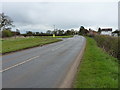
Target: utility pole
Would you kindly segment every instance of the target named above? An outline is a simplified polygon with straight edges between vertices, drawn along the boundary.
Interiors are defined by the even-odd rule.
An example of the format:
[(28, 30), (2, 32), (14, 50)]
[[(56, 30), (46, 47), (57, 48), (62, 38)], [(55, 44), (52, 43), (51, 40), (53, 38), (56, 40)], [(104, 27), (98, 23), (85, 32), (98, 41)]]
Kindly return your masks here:
[(53, 25), (54, 27), (54, 32), (55, 30), (55, 25)]

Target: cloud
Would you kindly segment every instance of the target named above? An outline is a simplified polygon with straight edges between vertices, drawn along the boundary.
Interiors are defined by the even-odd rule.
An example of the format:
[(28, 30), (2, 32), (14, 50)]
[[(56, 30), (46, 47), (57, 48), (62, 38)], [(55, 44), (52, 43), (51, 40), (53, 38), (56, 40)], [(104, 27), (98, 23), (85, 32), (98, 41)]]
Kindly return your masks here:
[(41, 2), (37, 3), (33, 2), (22, 3), (8, 2), (10, 3), (4, 2), (3, 5), (3, 11), (4, 13), (12, 18), (17, 29), (19, 26), (20, 30), (22, 30), (45, 31), (49, 29), (53, 29), (53, 25), (56, 25), (56, 28), (63, 29), (78, 28), (82, 25), (86, 27), (91, 27), (95, 29), (99, 27), (112, 27), (116, 29), (117, 28), (118, 10), (117, 3), (115, 2), (99, 2), (101, 3), (96, 2), (88, 3), (82, 2), (73, 3), (75, 2), (69, 3), (71, 2), (62, 2), (64, 3), (53, 2), (45, 3)]

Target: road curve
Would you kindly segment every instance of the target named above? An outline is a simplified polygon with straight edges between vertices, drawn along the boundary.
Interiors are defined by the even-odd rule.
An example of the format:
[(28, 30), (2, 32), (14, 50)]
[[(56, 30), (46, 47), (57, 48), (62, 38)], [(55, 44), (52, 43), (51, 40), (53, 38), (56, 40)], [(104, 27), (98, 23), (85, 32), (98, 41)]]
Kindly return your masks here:
[(2, 56), (2, 71), (1, 70), (2, 74), (2, 88), (58, 88), (64, 80), (70, 68), (75, 61), (83, 47), (84, 47), (85, 39), (84, 37), (80, 36), (75, 36), (72, 38), (63, 39), (63, 41), (47, 45), (41, 47), (37, 47), (21, 51), (17, 52)]

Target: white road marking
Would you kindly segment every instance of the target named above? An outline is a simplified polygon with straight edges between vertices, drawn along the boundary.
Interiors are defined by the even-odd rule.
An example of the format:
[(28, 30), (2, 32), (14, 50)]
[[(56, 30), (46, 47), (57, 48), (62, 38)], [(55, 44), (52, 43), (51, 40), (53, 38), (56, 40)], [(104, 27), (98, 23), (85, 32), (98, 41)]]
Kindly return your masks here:
[(39, 57), (40, 56), (36, 56), (34, 57), (29, 59), (22, 62), (9, 67), (5, 69), (0, 71), (0, 72), (4, 72), (8, 70), (18, 66), (30, 61), (34, 59)]
[[(20, 63), (14, 65), (2, 70), (0, 70), (0, 74), (2, 72), (4, 72), (13, 68), (19, 66), (32, 60), (41, 56), (36, 56), (32, 58), (31, 58)], [(64, 47), (64, 45), (60, 45), (58, 48), (58, 46), (51, 50), (54, 51), (62, 47)], [(71, 39), (73, 38), (68, 38)]]
[[(9, 67), (3, 70), (0, 70), (0, 74), (2, 72), (4, 72), (8, 70), (21, 65), (34, 59), (39, 57), (40, 56), (36, 56), (34, 57), (29, 59), (22, 62)], [(56, 51), (55, 50), (60, 48), (64, 46), (65, 45), (61, 45), (58, 47), (54, 47), (56, 48), (52, 49), (52, 51)]]

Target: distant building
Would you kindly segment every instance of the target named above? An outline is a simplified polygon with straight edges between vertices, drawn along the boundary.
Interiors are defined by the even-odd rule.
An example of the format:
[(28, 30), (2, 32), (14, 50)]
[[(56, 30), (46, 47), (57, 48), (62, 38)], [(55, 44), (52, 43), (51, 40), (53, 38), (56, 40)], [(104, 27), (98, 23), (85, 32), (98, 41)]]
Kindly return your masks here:
[(89, 29), (89, 31), (88, 35), (91, 36), (98, 35), (98, 32), (95, 31), (91, 29)]
[(112, 34), (112, 28), (103, 28), (105, 29), (101, 29), (101, 33), (99, 34), (103, 35), (107, 35), (111, 36)]
[(93, 30), (89, 30), (89, 33), (92, 35), (98, 35), (98, 33), (97, 32)]

